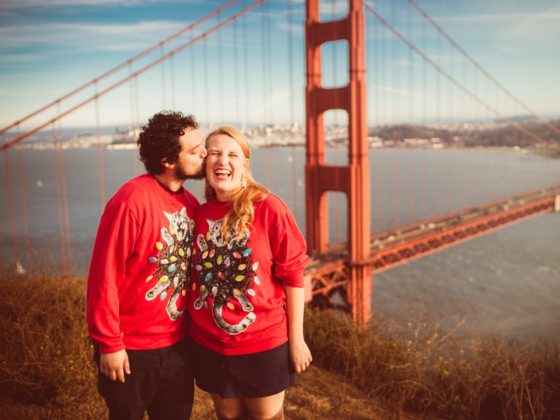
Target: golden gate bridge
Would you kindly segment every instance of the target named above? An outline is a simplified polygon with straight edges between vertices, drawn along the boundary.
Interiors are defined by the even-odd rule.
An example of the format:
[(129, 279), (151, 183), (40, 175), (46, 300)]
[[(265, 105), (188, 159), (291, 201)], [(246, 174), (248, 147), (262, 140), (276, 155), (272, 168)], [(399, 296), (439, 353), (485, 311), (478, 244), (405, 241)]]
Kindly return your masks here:
[[(383, 140), (372, 135), (371, 127), (387, 125), (385, 143), (396, 142), (401, 145), (421, 144), (436, 148), (466, 142), (455, 135), (444, 145), (445, 129), (428, 121), (427, 109), (444, 119), (449, 108), (473, 120), (496, 119), (508, 130), (508, 139), (492, 133), (494, 145), (509, 144), (507, 140), (513, 136), (520, 144), (559, 150), (560, 128), (540, 117), (491, 75), (473, 58), (414, 0), (405, 1), (406, 13), (395, 11), (392, 1), (388, 7), (366, 1), (349, 0), (342, 16), (336, 9), (336, 2), (306, 0), (304, 21), (299, 24), (304, 35), (305, 67), (305, 119), (305, 225), (309, 251), (313, 258), (307, 270), (308, 297), (331, 295), (342, 289), (357, 323), (369, 320), (373, 274), (545, 212), (560, 211), (560, 185), (557, 177), (544, 180), (538, 189), (519, 193), (486, 203), (478, 203), (420, 220), (379, 231), (371, 230), (371, 180), (369, 155), (376, 152), (374, 144)], [(262, 12), (267, 2), (232, 0), (106, 72), (0, 130), (3, 139), (0, 150), (5, 156), (6, 202), (13, 258), (21, 261), (21, 248), (30, 249), (28, 194), (25, 185), (25, 163), (20, 154), (21, 147), (39, 133), (49, 131), (54, 149), (60, 262), (67, 263), (71, 260), (70, 198), (67, 187), (63, 122), (89, 107), (97, 139), (102, 136), (102, 98), (119, 95), (128, 87), (132, 127), (138, 127), (142, 118), (140, 110), (141, 76), (157, 68), (161, 69), (162, 106), (167, 108), (169, 96), (174, 109), (179, 84), (174, 67), (176, 57), (188, 54), (188, 63), (203, 62), (202, 70), (191, 63), (189, 76), (193, 112), (204, 108), (206, 118), (214, 111), (223, 120), (225, 104), (212, 102), (194, 91), (208, 92), (213, 84), (221, 92), (228, 87), (233, 89), (236, 123), (246, 127), (249, 119), (249, 103), (243, 100), (257, 84), (261, 85), (263, 125), (271, 121), (274, 107), (263, 105), (272, 103), (275, 65), (273, 59), (272, 22), (279, 16), (269, 9)], [(296, 50), (297, 17), (303, 13), (299, 4), (288, 0), (283, 3), (287, 63), (289, 127), (294, 127), (298, 110), (297, 87)], [(329, 244), (329, 217), (337, 219), (339, 203), (329, 204), (327, 195), (334, 192), (346, 196), (346, 222), (334, 221), (346, 225), (346, 242)], [(218, 48), (219, 75), (211, 80), (207, 70), (210, 41), (219, 46), (227, 42), (242, 50), (227, 56), (222, 47)], [(344, 163), (328, 163), (329, 124), (343, 131), (335, 136), (337, 147), (347, 147), (347, 156)], [(108, 168), (105, 163), (103, 143), (98, 142), (98, 194), (101, 207), (106, 201), (105, 187)], [(423, 97), (419, 106), (416, 100), (400, 101), (396, 90), (385, 95), (380, 87), (386, 85), (400, 86)], [(437, 36), (442, 49), (435, 52), (426, 47), (423, 38), (411, 36), (413, 22), (423, 35)], [(248, 19), (260, 19), (259, 41), (248, 38)], [(248, 65), (254, 57), (259, 57), (258, 80), (251, 80)], [(406, 62), (405, 69), (389, 67), (383, 60), (389, 57)], [(530, 116), (531, 125), (510, 116), (512, 110)], [(15, 150), (18, 160), (18, 173), (14, 172), (7, 156)], [(422, 126), (432, 126), (435, 135), (428, 139), (422, 134)], [(415, 214), (414, 203), (395, 203)], [(441, 51), (454, 53), (451, 59), (437, 59)], [(386, 120), (396, 118), (402, 124), (390, 126)], [(409, 174), (394, 174), (404, 183)], [(19, 187), (17, 204), (14, 189)]]

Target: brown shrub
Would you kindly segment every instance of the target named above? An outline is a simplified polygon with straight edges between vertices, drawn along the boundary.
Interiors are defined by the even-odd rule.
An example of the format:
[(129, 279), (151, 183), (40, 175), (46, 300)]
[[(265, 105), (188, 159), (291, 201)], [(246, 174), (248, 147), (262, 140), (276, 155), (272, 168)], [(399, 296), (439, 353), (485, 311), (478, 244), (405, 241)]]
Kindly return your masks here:
[(306, 312), (306, 334), (315, 359), (321, 366), (344, 375), (347, 380), (370, 395), (382, 398), (397, 410), (411, 410), (421, 415), (438, 416), (443, 418), (464, 419), (490, 418), (495, 419), (534, 419), (553, 418), (559, 414), (557, 402), (560, 395), (560, 359), (556, 346), (543, 344), (521, 347), (517, 343), (500, 341), (494, 338), (453, 339), (452, 334), (442, 335), (437, 328), (417, 319), (399, 327), (392, 326), (390, 334), (387, 327), (382, 328), (380, 320), (374, 317), (367, 328), (356, 327), (348, 316), (340, 311), (311, 309)]
[(2, 361), (0, 369), (0, 391), (4, 398), (9, 398), (25, 404), (44, 404), (48, 402), (60, 406), (77, 406), (89, 403), (98, 408), (103, 408), (97, 398), (93, 401), (84, 401), (85, 397), (95, 397), (95, 390), (90, 389), (95, 377), (95, 371), (91, 360), (92, 348), (87, 336), (84, 311), (85, 305), (85, 283), (69, 277), (52, 278), (45, 275), (27, 277), (3, 273), (1, 277), (0, 294), (0, 357)]
[[(560, 417), (560, 358), (557, 347), (545, 344), (522, 347), (514, 343), (488, 339), (455, 340), (451, 334), (443, 335), (433, 326), (419, 320), (406, 322), (389, 333), (379, 320), (373, 320), (368, 328), (357, 328), (344, 313), (332, 311), (307, 310), (306, 335), (318, 364), (342, 376), (348, 382), (365, 392), (365, 397), (354, 392), (351, 399), (363, 401), (364, 408), (381, 397), (387, 407), (377, 409), (377, 414), (359, 409), (358, 404), (346, 407), (338, 405), (349, 404), (349, 397), (337, 395), (341, 388), (337, 378), (333, 376), (334, 386), (318, 386), (326, 377), (318, 370), (306, 373), (299, 384), (287, 394), (286, 409), (291, 418), (327, 418), (336, 411), (336, 418), (388, 418), (389, 413), (402, 413), (411, 410), (431, 418), (475, 419), (479, 418), (536, 419)], [(106, 409), (96, 390), (96, 372), (92, 359), (92, 347), (87, 335), (84, 312), (85, 304), (85, 281), (68, 276), (54, 277), (47, 275), (19, 276), (0, 271), (0, 409), (3, 418), (78, 418), (106, 418)], [(208, 418), (213, 413), (211, 401), (205, 394), (197, 392), (193, 418)], [(324, 402), (340, 399), (334, 408)], [(304, 403), (312, 406), (297, 408)]]

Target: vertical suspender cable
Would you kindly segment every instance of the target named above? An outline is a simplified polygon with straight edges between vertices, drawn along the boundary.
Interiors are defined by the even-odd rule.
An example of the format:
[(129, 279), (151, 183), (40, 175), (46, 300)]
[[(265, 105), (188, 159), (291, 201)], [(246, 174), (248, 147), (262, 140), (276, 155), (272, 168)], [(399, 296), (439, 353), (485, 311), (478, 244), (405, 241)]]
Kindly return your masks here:
[(270, 123), (274, 122), (272, 120), (273, 115), (272, 110), (272, 97), (274, 80), (273, 76), (274, 70), (274, 66), (272, 66), (272, 53), (273, 49), (272, 38), (272, 27), (270, 13), (270, 3), (267, 3), (265, 7), (269, 11), (265, 10), (266, 20), (266, 55), (268, 71), (266, 72), (268, 90), (267, 88), (268, 101), (269, 105), (267, 108), (268, 116), (267, 121)]
[(268, 124), (268, 115), (267, 90), (267, 71), (266, 48), (266, 10), (263, 10), (261, 17), (261, 53), (262, 79), (262, 103), (263, 115), (262, 114), (263, 121), (260, 123), (265, 126)]
[[(417, 169), (414, 165), (415, 159), (412, 151), (406, 154), (409, 161), (406, 165), (407, 199), (407, 207), (409, 215), (409, 220), (414, 221), (418, 216), (418, 209), (414, 210), (414, 204), (418, 201), (413, 199), (414, 190), (413, 179), (422, 179), (421, 175), (414, 176), (414, 171)], [(408, 136), (419, 138), (418, 131), (415, 127), (413, 117), (413, 104), (414, 94), (413, 74), (414, 68), (412, 51), (408, 48), (408, 62), (406, 67), (408, 75), (408, 94), (406, 95), (408, 98)], [(410, 7), (407, 7), (407, 13), (406, 17), (408, 37), (410, 40), (412, 35)], [(415, 147), (414, 143), (411, 147)]]
[[(456, 109), (455, 108), (456, 87), (448, 81), (446, 83), (448, 87), (446, 89), (448, 103), (446, 107), (448, 113), (445, 117), (448, 121), (446, 125), (447, 129), (445, 133), (446, 137), (442, 142), (444, 147), (448, 147), (451, 136), (457, 125), (453, 123), (456, 121), (455, 114)], [(453, 158), (449, 154), (445, 153), (441, 155), (447, 157), (445, 167), (449, 172), (449, 176), (445, 176), (443, 180), (445, 186), (444, 191), (445, 189), (444, 197), (453, 197), (453, 191), (455, 187), (453, 185), (453, 173), (457, 171), (457, 167), (450, 162), (450, 158)], [(448, 44), (446, 54), (449, 64), (449, 73), (453, 76), (455, 67), (455, 57), (452, 51)]]
[(224, 105), (223, 100), (225, 96), (223, 88), (223, 68), (222, 45), (222, 31), (226, 29), (221, 29), (223, 30), (217, 31), (217, 48), (218, 86), (218, 94), (216, 95), (219, 105), (219, 118), (220, 124), (223, 124), (224, 118)]
[[(135, 100), (136, 118), (136, 122), (135, 126), (137, 135), (139, 136), (140, 131), (141, 127), (141, 117), (139, 93), (138, 80), (138, 76), (136, 76), (132, 82), (133, 82), (135, 94)], [(139, 159), (135, 159), (135, 164), (137, 165), (138, 171), (136, 172), (140, 172), (140, 164)]]
[[(262, 9), (261, 22), (261, 54), (262, 76), (262, 106), (263, 112), (261, 124), (263, 128), (263, 135), (267, 137), (268, 133), (269, 116), (268, 109), (270, 104), (268, 102), (268, 79), (269, 73), (267, 55), (268, 40), (267, 23), (268, 6)], [(265, 182), (270, 185), (272, 185), (273, 179), (272, 177), (273, 171), (268, 169), (265, 174)]]
[[(364, 23), (365, 27), (364, 34), (365, 49), (364, 47), (365, 59), (365, 80), (367, 88), (367, 97), (369, 101), (368, 106), (368, 111), (366, 115), (367, 137), (366, 141), (368, 145), (368, 159), (370, 159), (370, 168), (373, 167), (370, 157), (371, 153), (369, 139), (374, 119), (370, 117), (372, 108), (375, 111), (377, 107), (376, 103), (377, 97), (371, 78), (375, 71), (374, 66), (374, 62), (371, 51), (374, 51), (374, 40), (375, 42), (374, 28), (368, 22), (368, 17), (364, 15)], [(378, 193), (378, 191), (375, 187), (375, 178), (373, 172), (370, 173), (371, 181), (370, 187), (372, 202), (371, 215), (376, 214), (374, 208), (375, 204), (374, 200)], [(374, 225), (372, 220), (371, 224), (373, 233)]]
[[(190, 73), (189, 77), (190, 81), (191, 103), (191, 110), (188, 114), (193, 114), (198, 117), (199, 114), (197, 98), (197, 84), (195, 80), (195, 76), (197, 73), (196, 69), (198, 61), (195, 53), (199, 50), (195, 47), (189, 51), (190, 55)], [(194, 36), (193, 34), (191, 37), (191, 41)]]
[(293, 60), (293, 45), (292, 32), (293, 28), (292, 23), (293, 16), (292, 9), (292, 0), (287, 0), (287, 15), (288, 37), (287, 41), (288, 53), (288, 74), (289, 96), (289, 128), (291, 148), (291, 163), (291, 207), (296, 215), (297, 214), (296, 189), (297, 185), (296, 172), (296, 166), (294, 138), (295, 120), (295, 109), (294, 100), (295, 102), (294, 87)]
[(135, 102), (137, 121), (137, 127), (140, 128), (142, 118), (140, 106), (140, 98), (139, 100), (140, 95), (140, 91), (138, 81), (138, 76), (136, 76), (133, 81), (134, 82), (135, 98)]
[[(272, 124), (274, 115), (272, 111), (273, 101), (272, 93), (274, 80), (273, 76), (274, 68), (272, 65), (272, 52), (273, 48), (272, 43), (272, 27), (270, 13), (272, 13), (270, 6), (270, 2), (265, 3), (263, 12), (265, 17), (265, 22), (266, 46), (265, 50), (266, 56), (266, 64), (267, 70), (265, 74), (267, 102), (266, 111), (266, 121), (268, 124)], [(271, 181), (275, 178), (271, 175), (275, 173), (275, 161), (273, 158), (268, 166)]]
[(28, 198), (26, 176), (25, 167), (25, 163), (23, 155), (23, 151), (18, 149), (17, 151), (18, 161), (18, 173), (20, 196), (22, 216), (24, 247), (28, 263), (32, 262), (31, 254), (32, 248), (29, 236), (29, 215)]
[(68, 265), (72, 263), (71, 235), (70, 229), (71, 229), (69, 217), (68, 195), (67, 184), (66, 168), (65, 159), (65, 153), (63, 149), (61, 149), (60, 154), (61, 162), (60, 166), (62, 199), (63, 211), (64, 230), (65, 244), (65, 265), (68, 269)]
[[(434, 196), (434, 210), (433, 214), (439, 214), (443, 213), (442, 204), (442, 199), (443, 195), (441, 178), (443, 175), (441, 169), (441, 154), (438, 154), (436, 161), (436, 168), (434, 180), (434, 185), (436, 192)], [(435, 72), (435, 112), (437, 124), (437, 138), (441, 141), (442, 134), (441, 123), (442, 125), (441, 110), (441, 106), (440, 85), (441, 75), (439, 72)], [(436, 39), (436, 51), (435, 55), (437, 56), (441, 55), (439, 38)]]
[(250, 101), (249, 97), (249, 93), (248, 70), (249, 72), (248, 63), (249, 56), (248, 52), (249, 46), (248, 42), (247, 25), (247, 18), (245, 16), (242, 20), (243, 24), (242, 28), (243, 36), (243, 63), (244, 85), (244, 102), (245, 107), (244, 125), (246, 130), (248, 127), (250, 117), (249, 116), (249, 105)]
[[(427, 77), (426, 64), (426, 60), (420, 60), (422, 67), (422, 99), (421, 103), (422, 115), (422, 124), (423, 128), (428, 135), (428, 146), (431, 146), (432, 130), (428, 125), (427, 117), (428, 103), (429, 105), (428, 96)], [(422, 45), (423, 51), (426, 51), (426, 43), (427, 39), (426, 26), (426, 22), (424, 19), (422, 22)], [(429, 208), (430, 198), (430, 194), (426, 193), (421, 195), (424, 201), (424, 207), (427, 211)], [(426, 182), (428, 183), (431, 177), (427, 177)], [(426, 191), (430, 188), (426, 187)], [(429, 172), (431, 176), (431, 172)]]
[[(396, 128), (398, 121), (398, 112), (397, 108), (398, 104), (398, 99), (396, 96), (398, 79), (397, 74), (397, 70), (394, 68), (390, 71), (391, 89), (391, 109), (392, 113), (391, 118), (393, 122), (392, 136), (391, 136), (395, 146), (398, 146), (398, 133)], [(398, 193), (392, 194), (393, 200), (393, 213), (392, 228), (404, 223), (404, 220), (399, 220), (401, 212), (401, 198)], [(397, 164), (398, 160), (398, 153), (394, 153), (392, 158), (396, 160), (392, 168), (393, 182), (393, 192), (399, 192), (403, 190), (398, 186), (399, 181), (399, 168)], [(392, 67), (396, 67), (396, 47), (391, 39), (390, 50), (390, 62)], [(394, 26), (395, 23), (395, 7), (394, 2), (391, 2), (390, 11), (391, 21)], [(396, 148), (392, 150), (396, 152)]]
[[(378, 88), (380, 93), (379, 112), (379, 119), (377, 125), (379, 128), (379, 136), (384, 145), (388, 139), (388, 133), (386, 129), (387, 121), (387, 92), (386, 67), (388, 62), (387, 55), (387, 45), (389, 38), (383, 40), (382, 36), (381, 25), (377, 23), (379, 38), (379, 43), (378, 66), (379, 70), (378, 81)], [(382, 198), (384, 222), (383, 229), (390, 228), (391, 212), (391, 204), (389, 197), (390, 184), (389, 180), (387, 164), (388, 159), (379, 160), (379, 164), (383, 163), (383, 170), (380, 166), (380, 173), (384, 173), (384, 186), (383, 190), (385, 193)], [(383, 155), (386, 158), (391, 156), (385, 149)]]
[[(166, 109), (167, 107), (166, 85), (165, 68), (165, 61), (161, 61), (161, 81), (162, 103), (162, 109)], [(160, 48), (160, 58), (163, 58), (165, 55), (165, 53), (163, 45)]]
[[(98, 164), (98, 190), (100, 206), (101, 211), (103, 210), (106, 201), (105, 192), (104, 153), (103, 146), (100, 141), (100, 118), (99, 99), (98, 96), (95, 100), (95, 109), (96, 131), (97, 150)], [(94, 84), (95, 94), (97, 97), (97, 82)]]
[(202, 73), (203, 77), (204, 93), (203, 98), (204, 96), (205, 112), (205, 116), (207, 124), (210, 124), (211, 119), (210, 114), (209, 98), (211, 95), (209, 91), (208, 78), (208, 73), (209, 69), (208, 66), (208, 55), (207, 46), (208, 42), (206, 37), (202, 40), (203, 56), (203, 71)]
[(54, 147), (55, 175), (55, 180), (57, 204), (57, 213), (59, 236), (59, 257), (60, 267), (64, 269), (66, 256), (65, 247), (65, 235), (62, 196), (60, 165), (59, 151), (60, 145), (56, 125), (57, 124), (53, 124), (52, 129), (52, 139)]
[(175, 64), (174, 66), (175, 55), (172, 55), (169, 60), (170, 62), (170, 67), (169, 65), (170, 70), (171, 98), (171, 106), (173, 110), (176, 110), (176, 96), (175, 89), (176, 91), (175, 82)]
[[(130, 133), (136, 136), (139, 125), (139, 119), (137, 116), (135, 108), (134, 89), (134, 82), (135, 78), (129, 81), (130, 103), (131, 116), (130, 129)], [(139, 173), (140, 169), (139, 160), (136, 152), (133, 156), (133, 169), (135, 175)], [(130, 63), (129, 67), (129, 75), (132, 75), (132, 66)], [(134, 141), (138, 140), (134, 137)]]
[[(72, 258), (70, 234), (70, 226), (68, 208), (68, 198), (67, 183), (65, 159), (65, 154), (63, 145), (64, 137), (61, 120), (58, 120), (58, 134), (59, 132), (58, 143), (59, 148), (58, 151), (58, 168), (60, 189), (61, 209), (61, 222), (63, 239), (62, 262), (64, 268), (68, 269)], [(59, 115), (60, 113), (60, 109), (58, 109)]]
[(233, 79), (235, 102), (235, 116), (236, 124), (239, 125), (241, 124), (240, 111), (240, 96), (239, 87), (240, 83), (239, 76), (239, 66), (238, 47), (239, 49), (238, 40), (238, 24), (237, 20), (233, 22), (233, 41), (234, 43), (233, 47), (234, 75)]
[[(57, 191), (57, 202), (59, 226), (60, 244), (60, 263), (62, 269), (68, 269), (71, 260), (70, 241), (70, 229), (68, 213), (67, 187), (66, 182), (65, 165), (63, 145), (64, 136), (60, 120), (58, 120), (58, 128), (53, 130), (55, 145), (55, 168)], [(57, 109), (58, 114), (60, 114), (60, 108), (58, 104)]]
[(11, 166), (9, 151), (6, 151), (4, 156), (5, 162), (5, 171), (6, 193), (6, 201), (8, 212), (8, 220), (10, 227), (10, 234), (12, 249), (13, 258), (16, 265), (16, 271), (20, 265), (20, 259), (17, 236), (17, 229), (14, 204), (15, 206), (12, 181)]

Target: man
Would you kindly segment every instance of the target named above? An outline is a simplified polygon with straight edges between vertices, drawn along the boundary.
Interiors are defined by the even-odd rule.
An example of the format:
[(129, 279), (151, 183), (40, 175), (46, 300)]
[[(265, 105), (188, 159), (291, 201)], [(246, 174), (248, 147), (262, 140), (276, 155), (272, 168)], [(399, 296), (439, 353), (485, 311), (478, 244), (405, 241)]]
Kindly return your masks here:
[(200, 178), (206, 151), (195, 117), (172, 112), (155, 114), (143, 129), (138, 140), (139, 154), (148, 172), (125, 183), (108, 202), (101, 219), (94, 247), (88, 280), (87, 299), (87, 319), (89, 333), (95, 343), (94, 357), (99, 368), (98, 389), (108, 406), (111, 419), (141, 419), (146, 409), (151, 419), (184, 419), (190, 417), (193, 398), (193, 384), (191, 366), (187, 353), (185, 317), (186, 283), (194, 231), (194, 211), (198, 204), (197, 199), (182, 187), (187, 178)]

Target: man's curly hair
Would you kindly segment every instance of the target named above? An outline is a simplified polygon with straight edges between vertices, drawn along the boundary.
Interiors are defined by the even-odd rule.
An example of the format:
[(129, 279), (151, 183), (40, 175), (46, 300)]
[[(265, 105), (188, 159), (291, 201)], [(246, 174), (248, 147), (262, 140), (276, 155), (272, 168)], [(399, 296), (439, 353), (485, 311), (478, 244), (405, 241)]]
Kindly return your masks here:
[(149, 121), (147, 125), (143, 126), (143, 130), (140, 134), (137, 143), (139, 150), (140, 160), (143, 162), (148, 173), (153, 174), (161, 174), (164, 169), (161, 161), (164, 159), (170, 163), (176, 163), (181, 147), (179, 143), (179, 138), (185, 134), (189, 129), (194, 129), (198, 128), (198, 124), (194, 116), (190, 115), (186, 116), (180, 112), (161, 112), (154, 115)]

